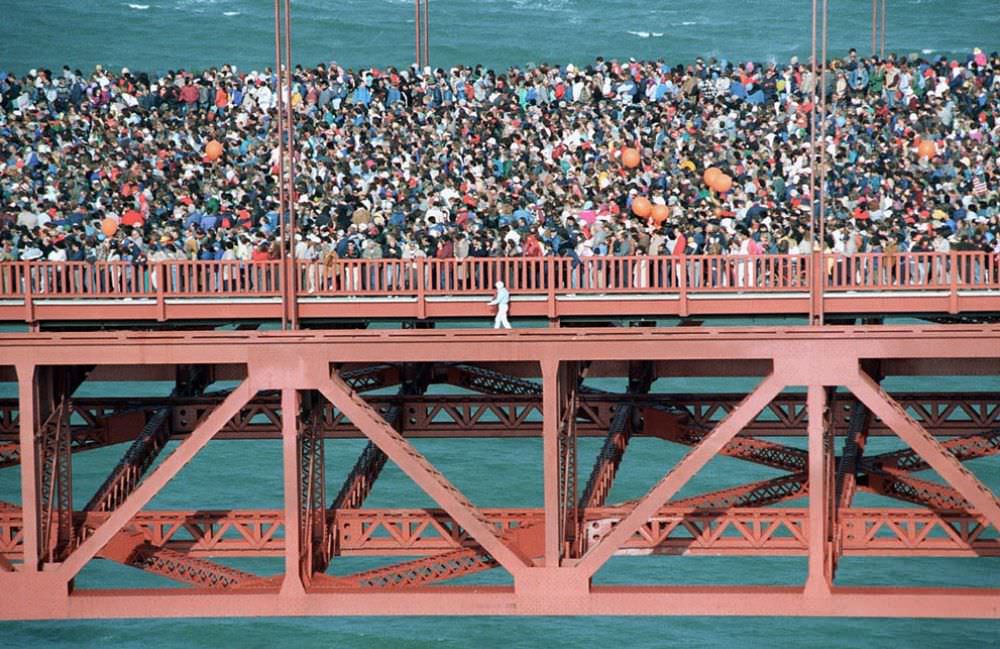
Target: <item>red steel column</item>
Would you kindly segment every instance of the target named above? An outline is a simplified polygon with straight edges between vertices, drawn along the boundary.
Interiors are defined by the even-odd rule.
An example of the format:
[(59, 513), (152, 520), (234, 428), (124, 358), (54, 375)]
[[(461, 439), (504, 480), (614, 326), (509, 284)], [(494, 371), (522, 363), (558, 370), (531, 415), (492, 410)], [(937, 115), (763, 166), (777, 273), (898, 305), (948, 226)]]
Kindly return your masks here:
[(301, 576), (300, 533), (300, 508), (297, 415), (299, 408), (299, 395), (297, 389), (287, 388), (282, 390), (281, 400), (283, 477), (285, 533), (284, 550), (284, 562), (285, 572), (280, 592), (284, 596), (295, 596), (304, 594), (304, 588)]
[(827, 490), (827, 463), (825, 437), (825, 418), (826, 394), (822, 385), (809, 385), (807, 396), (809, 465), (808, 470), (809, 502), (808, 537), (808, 573), (805, 589), (806, 595), (829, 595), (832, 583), (830, 571), (828, 535), (829, 511), (832, 495)]
[(558, 567), (561, 558), (559, 508), (559, 451), (558, 446), (559, 424), (559, 408), (561, 388), (559, 361), (555, 360), (542, 361), (543, 391), (543, 497), (545, 517), (545, 554), (544, 565), (551, 568)]
[(17, 365), (18, 391), (18, 409), (20, 454), (23, 550), (23, 572), (37, 572), (39, 568), (39, 531), (38, 527), (39, 493), (35, 439), (38, 422), (38, 416), (36, 398), (36, 367), (32, 365)]

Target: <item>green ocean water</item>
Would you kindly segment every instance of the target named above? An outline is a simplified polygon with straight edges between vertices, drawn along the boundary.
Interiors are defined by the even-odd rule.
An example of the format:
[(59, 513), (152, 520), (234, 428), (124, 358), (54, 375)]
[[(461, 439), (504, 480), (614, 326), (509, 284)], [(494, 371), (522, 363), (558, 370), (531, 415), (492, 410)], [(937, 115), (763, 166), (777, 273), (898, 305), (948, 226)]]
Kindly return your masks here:
[[(0, 647), (399, 647), (841, 647), (994, 647), (1000, 644), (1000, 621), (668, 618), (374, 618), (147, 620), (0, 624)], [(662, 1), (590, 0), (432, 0), (432, 64), (481, 63), (493, 67), (544, 61), (586, 63), (599, 55), (688, 61), (699, 55), (738, 60), (781, 60), (809, 53), (809, 0)], [(152, 71), (233, 63), (244, 69), (263, 67), (273, 60), (271, 0), (0, 0), (0, 69), (24, 74), (29, 68), (70, 66), (88, 70), (95, 64)], [(295, 0), (295, 61), (307, 64), (335, 60), (349, 67), (407, 65), (413, 59), (413, 3), (409, 0)], [(273, 442), (211, 443), (149, 507), (154, 508), (280, 507), (280, 447)], [(417, 444), (477, 505), (538, 506), (541, 502), (539, 441), (425, 440)], [(1000, 49), (1000, 7), (995, 0), (889, 0), (888, 49), (930, 55)], [(614, 558), (597, 576), (597, 582), (797, 584), (805, 578), (804, 558)], [(886, 559), (847, 558), (838, 572), (838, 584), (880, 584), (1000, 586), (1000, 560)], [(638, 497), (682, 452), (659, 441), (637, 439), (630, 449), (611, 501)], [(869, 0), (831, 1), (831, 52), (869, 48)], [(720, 457), (707, 466), (681, 495), (775, 475), (771, 471)], [(81, 506), (125, 449), (116, 446), (75, 457), (75, 496)], [(80, 575), (79, 586), (170, 586), (160, 579), (96, 560)], [(430, 505), (398, 471), (388, 468), (368, 502), (373, 506)], [(328, 489), (335, 491), (362, 446), (359, 441), (342, 441), (327, 446)], [(970, 467), (995, 490), (1000, 492), (1000, 462), (995, 459), (972, 462)], [(987, 383), (946, 385), (929, 378), (897, 389), (942, 388), (1000, 391), (1000, 386)], [(0, 500), (18, 500), (17, 472), (0, 469)], [(272, 559), (233, 564), (266, 574), (281, 569)], [(600, 441), (582, 440), (581, 465), (588, 469)], [(352, 572), (372, 565), (353, 558), (336, 563), (332, 571)], [(719, 392), (748, 387), (734, 382), (699, 385), (696, 389)], [(492, 571), (469, 579), (477, 583), (501, 583), (505, 576)], [(898, 447), (887, 440), (876, 440), (872, 452)], [(84, 385), (95, 394), (107, 394), (112, 386)]]
[[(690, 61), (697, 56), (715, 56), (732, 60), (787, 60), (791, 55), (806, 56), (810, 45), (811, 0), (658, 0), (431, 0), (431, 63), (442, 66), (463, 63), (500, 67), (531, 62), (587, 63), (598, 55)], [(273, 2), (269, 0), (1, 0), (0, 5), (0, 68), (22, 73), (39, 66), (58, 70), (64, 63), (87, 70), (95, 64), (151, 71), (232, 63), (247, 69), (273, 63)], [(408, 0), (294, 0), (294, 61), (309, 64), (333, 60), (350, 67), (408, 65), (414, 58), (414, 1)], [(891, 51), (932, 54), (970, 51), (973, 46), (1000, 51), (1000, 14), (996, 0), (888, 0), (887, 45)], [(853, 45), (863, 53), (870, 49), (870, 0), (832, 0), (830, 4), (830, 52), (841, 53)]]

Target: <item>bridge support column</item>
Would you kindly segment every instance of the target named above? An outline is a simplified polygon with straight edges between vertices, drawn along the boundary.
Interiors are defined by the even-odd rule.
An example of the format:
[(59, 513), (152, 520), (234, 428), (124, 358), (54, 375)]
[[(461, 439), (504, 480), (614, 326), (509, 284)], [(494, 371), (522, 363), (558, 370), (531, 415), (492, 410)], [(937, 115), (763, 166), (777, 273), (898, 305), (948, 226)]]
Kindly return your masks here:
[(808, 574), (804, 591), (807, 596), (829, 596), (832, 583), (832, 544), (829, 538), (833, 495), (829, 489), (831, 460), (827, 442), (826, 394), (823, 385), (809, 385), (807, 394), (808, 438), (808, 475), (809, 497), (808, 540)]

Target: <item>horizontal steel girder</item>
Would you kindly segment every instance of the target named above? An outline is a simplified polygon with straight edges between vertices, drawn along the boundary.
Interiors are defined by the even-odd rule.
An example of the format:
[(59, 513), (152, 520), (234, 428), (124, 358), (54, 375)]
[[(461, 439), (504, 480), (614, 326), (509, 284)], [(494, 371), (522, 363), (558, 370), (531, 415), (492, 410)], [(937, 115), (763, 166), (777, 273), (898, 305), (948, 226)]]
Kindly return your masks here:
[[(541, 435), (541, 397), (520, 395), (414, 396), (374, 396), (367, 399), (380, 413), (387, 414), (394, 405), (402, 407), (406, 422), (403, 433), (409, 437), (529, 437)], [(73, 400), (74, 411), (86, 413), (91, 422), (73, 427), (73, 450), (80, 451), (134, 439), (152, 412), (165, 405), (171, 408), (174, 435), (188, 434), (202, 417), (221, 401), (223, 395), (192, 398), (89, 398)], [(978, 446), (1000, 447), (1000, 394), (951, 394), (901, 393), (893, 396), (928, 430), (939, 436), (973, 436), (988, 432)], [(708, 428), (737, 404), (743, 395), (662, 394), (641, 397), (583, 394), (577, 420), (578, 436), (606, 436), (617, 406), (633, 403), (648, 404), (687, 412), (692, 428)], [(217, 434), (216, 439), (277, 439), (280, 435), (280, 399), (274, 395), (253, 400)], [(782, 394), (740, 433), (745, 436), (804, 436), (804, 394)], [(0, 467), (17, 463), (16, 400), (0, 400), (0, 419), (12, 419), (12, 425), (0, 428)], [(363, 435), (344, 417), (327, 403), (322, 418), (326, 438), (355, 438)], [(855, 400), (846, 397), (835, 404), (844, 417), (837, 433), (846, 434), (846, 419)], [(881, 421), (872, 421), (870, 436), (894, 435)], [(915, 462), (920, 457), (902, 450), (892, 464)], [(958, 441), (949, 441), (949, 447), (969, 446)], [(656, 431), (638, 432), (639, 436)]]
[[(617, 553), (622, 554), (672, 554), (797, 555), (806, 552), (807, 508), (738, 507), (712, 510), (690, 505), (662, 507)], [(838, 512), (843, 524), (842, 539), (845, 555), (896, 556), (1000, 556), (1000, 538), (985, 518), (974, 514), (913, 508), (847, 508)], [(142, 543), (197, 557), (279, 556), (284, 548), (283, 519), (281, 510), (224, 510), (216, 511), (142, 511), (126, 527), (141, 536)], [(465, 548), (478, 548), (477, 544), (445, 511), (434, 509), (336, 509), (330, 529), (336, 536), (339, 553), (345, 556), (407, 556), (440, 553)], [(517, 528), (540, 525), (544, 517), (541, 508), (481, 510), (500, 535), (508, 536)], [(0, 510), (0, 554), (13, 561), (19, 561), (22, 523), (19, 510)], [(588, 544), (600, 540), (628, 509), (618, 506), (587, 508), (583, 513)], [(108, 514), (78, 512), (75, 520), (86, 528), (96, 527)]]

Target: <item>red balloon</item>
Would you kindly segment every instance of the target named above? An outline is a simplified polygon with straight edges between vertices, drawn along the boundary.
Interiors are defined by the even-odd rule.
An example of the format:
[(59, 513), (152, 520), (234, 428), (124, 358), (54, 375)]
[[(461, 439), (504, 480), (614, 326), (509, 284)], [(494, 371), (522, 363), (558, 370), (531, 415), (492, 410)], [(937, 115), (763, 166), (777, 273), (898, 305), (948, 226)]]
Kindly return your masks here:
[(732, 187), (733, 183), (733, 179), (729, 176), (725, 174), (720, 174), (715, 180), (714, 185), (712, 185), (712, 189), (721, 194), (728, 192)]
[(641, 159), (639, 151), (633, 148), (626, 147), (622, 151), (622, 162), (625, 167), (630, 168), (636, 168), (640, 163)]
[(649, 216), (653, 208), (652, 203), (645, 197), (639, 196), (632, 200), (631, 210), (637, 216), (645, 218)]
[(721, 170), (715, 167), (710, 167), (705, 170), (703, 176), (703, 180), (706, 186), (711, 188), (714, 184), (719, 176), (722, 174)]
[(937, 152), (934, 142), (929, 140), (921, 140), (918, 144), (917, 148), (919, 157), (924, 158), (932, 158)]
[(652, 207), (651, 216), (652, 220), (657, 226), (663, 223), (669, 217), (669, 210), (665, 205), (657, 204)]
[(111, 218), (104, 218), (101, 224), (101, 229), (105, 236), (109, 238), (114, 236), (118, 229), (118, 222)]
[(205, 153), (205, 157), (209, 160), (214, 162), (222, 156), (223, 152), (223, 145), (219, 142), (215, 140), (211, 140), (206, 146)]

